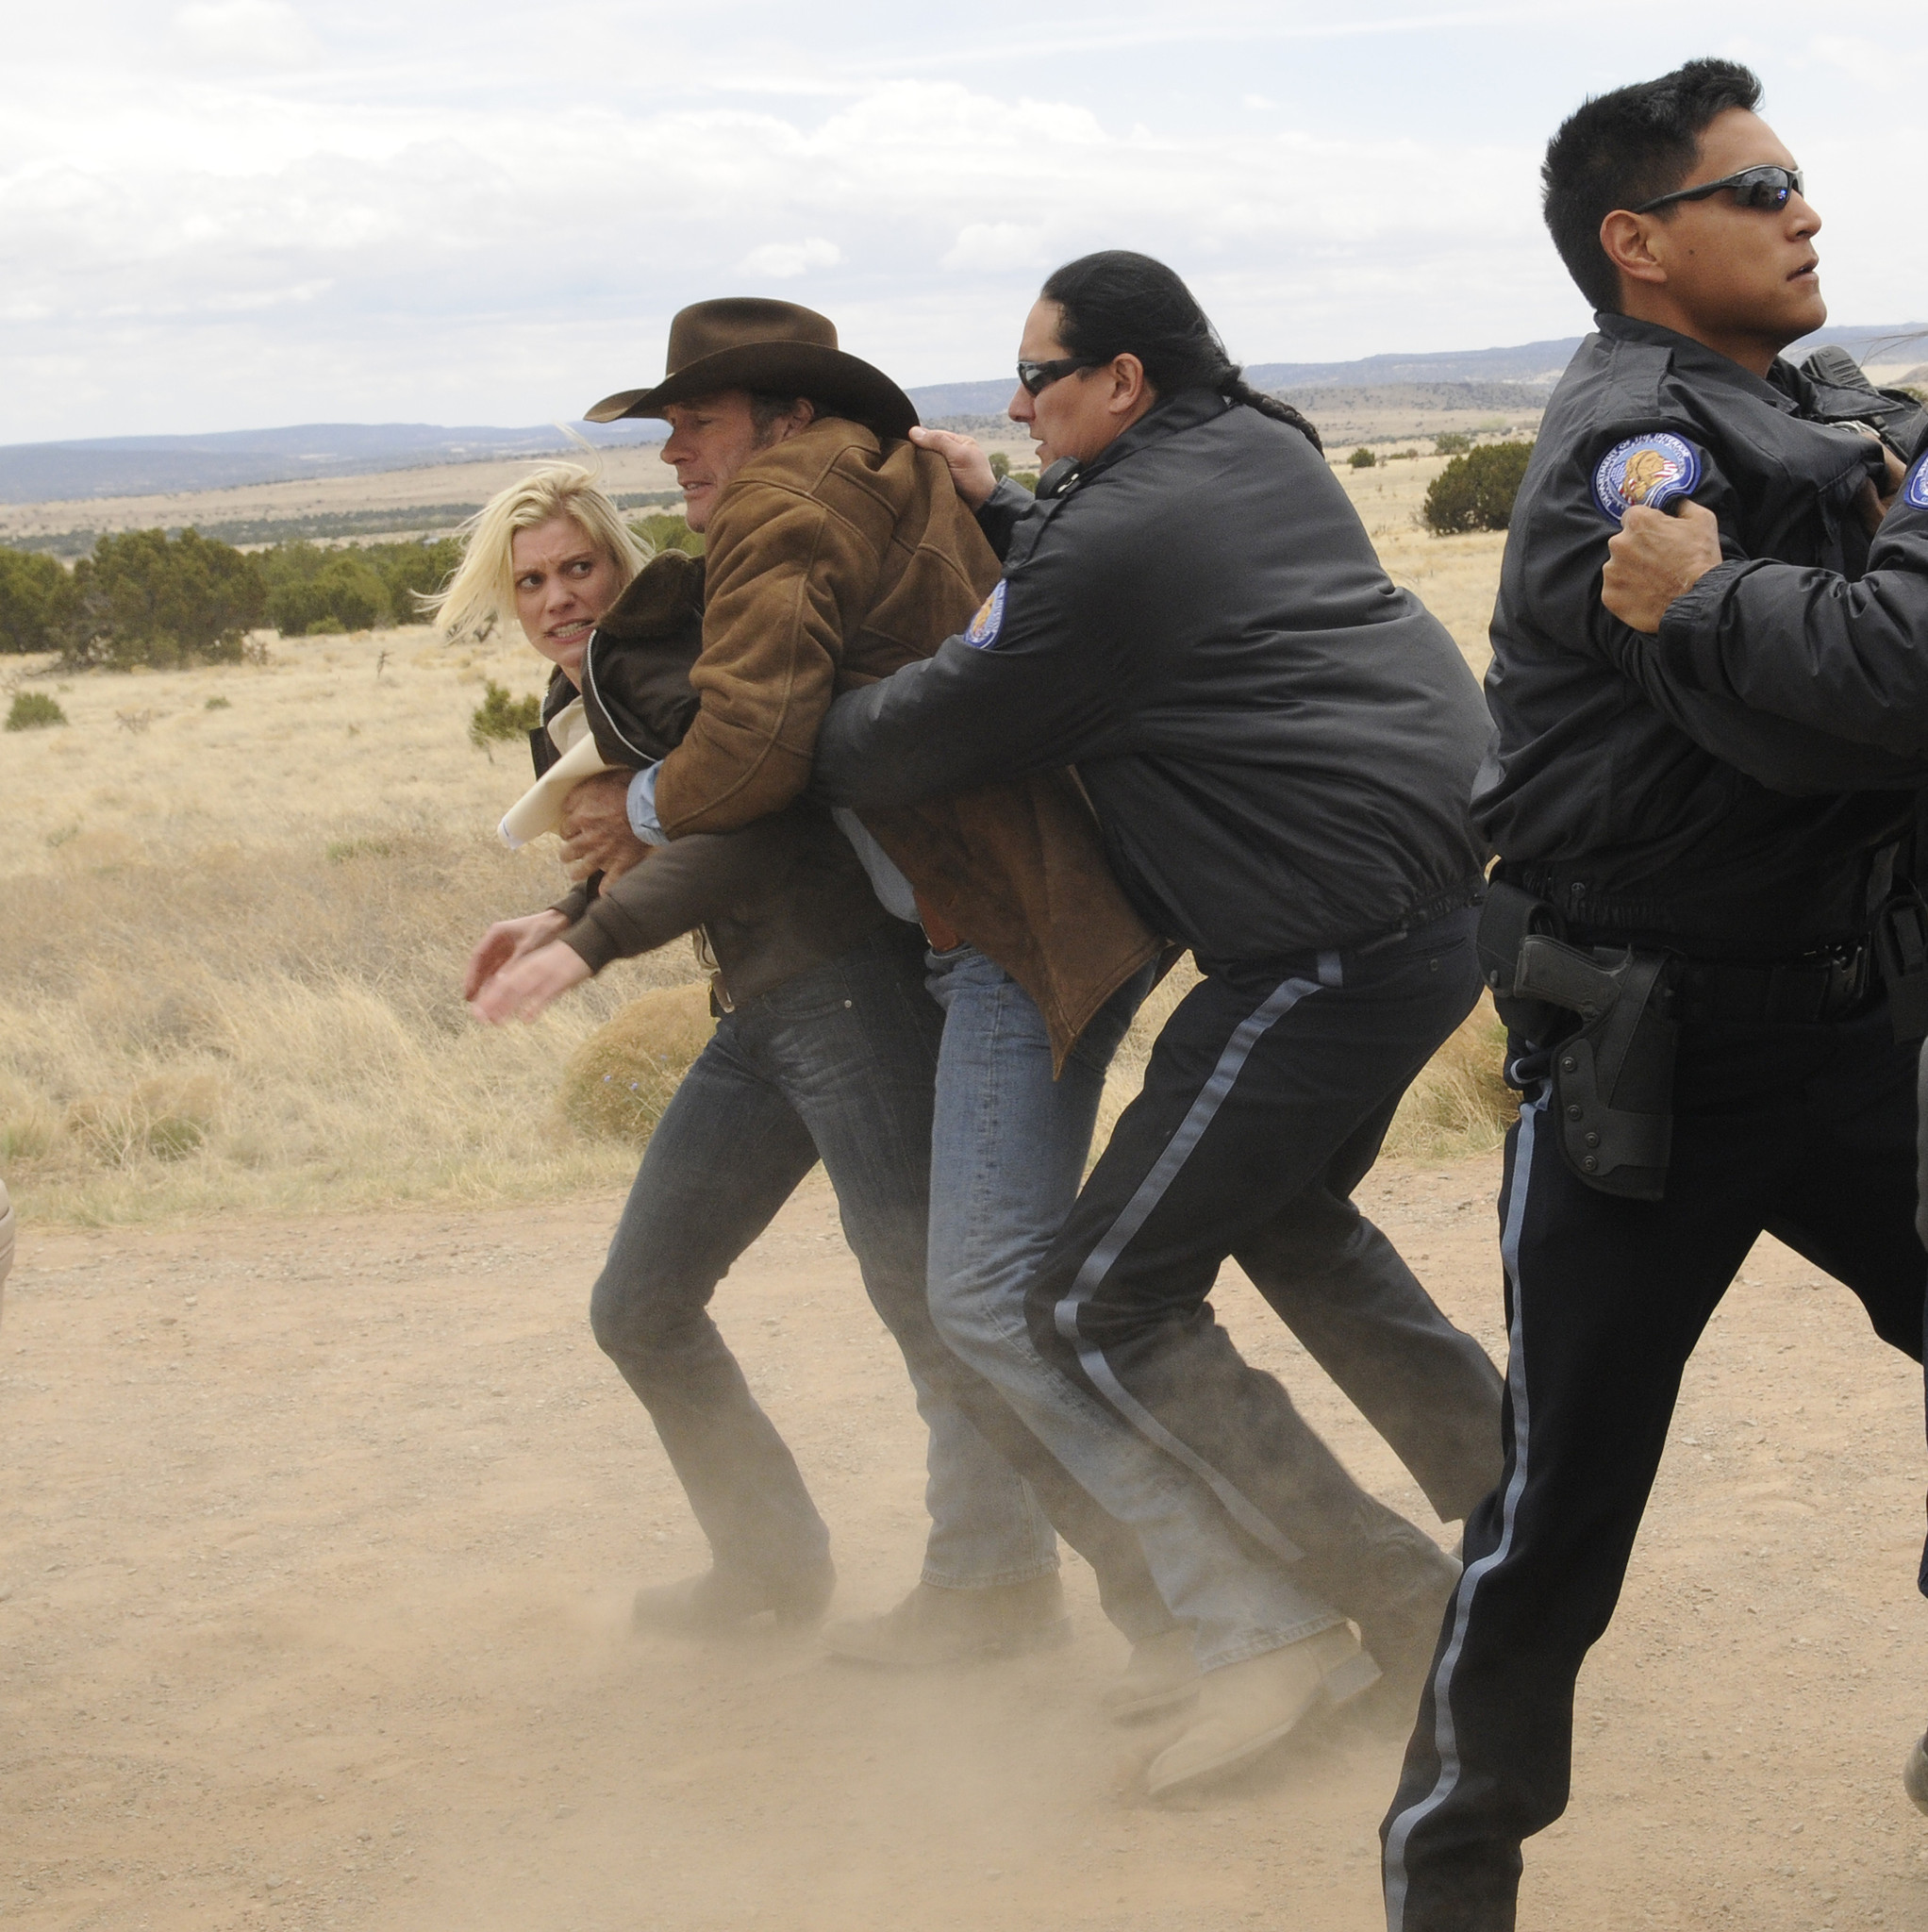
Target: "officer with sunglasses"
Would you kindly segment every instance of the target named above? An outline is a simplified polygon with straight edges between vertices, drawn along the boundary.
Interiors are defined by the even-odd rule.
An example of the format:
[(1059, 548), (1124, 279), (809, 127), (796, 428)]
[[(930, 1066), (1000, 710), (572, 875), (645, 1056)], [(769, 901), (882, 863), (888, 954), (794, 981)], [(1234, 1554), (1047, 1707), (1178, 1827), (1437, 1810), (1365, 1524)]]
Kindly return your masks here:
[[(1928, 1019), (1928, 922), (1903, 874), (1928, 765), (1920, 644), (1928, 635), (1928, 531), (1883, 525), (1899, 465), (1779, 352), (1825, 322), (1813, 238), (1820, 225), (1791, 157), (1755, 113), (1760, 85), (1744, 67), (1706, 59), (1583, 106), (1549, 144), (1545, 217), (1571, 274), (1601, 312), (1552, 400), (1513, 514), (1493, 624), (1488, 695), (1497, 736), (1474, 790), (1474, 818), (1500, 854), (1479, 935), (1482, 967), (1510, 1029), (1507, 1077), (1523, 1094), (1499, 1200), (1510, 1341), (1504, 1477), (1468, 1523), (1464, 1557), (1383, 1840), (1390, 1932), (1504, 1932), (1513, 1926), (1523, 1840), (1559, 1817), (1569, 1794), (1574, 1680), (1614, 1608), (1689, 1352), (1757, 1238), (1769, 1231), (1857, 1294), (1878, 1337), (1920, 1361), (1928, 1261), (1916, 1232), (1914, 1036)], [(1640, 548), (1672, 508), (1681, 541), (1713, 539), (1713, 564), (1656, 604)], [(1905, 675), (1877, 691), (1856, 669), (1855, 612), (1887, 612)]]

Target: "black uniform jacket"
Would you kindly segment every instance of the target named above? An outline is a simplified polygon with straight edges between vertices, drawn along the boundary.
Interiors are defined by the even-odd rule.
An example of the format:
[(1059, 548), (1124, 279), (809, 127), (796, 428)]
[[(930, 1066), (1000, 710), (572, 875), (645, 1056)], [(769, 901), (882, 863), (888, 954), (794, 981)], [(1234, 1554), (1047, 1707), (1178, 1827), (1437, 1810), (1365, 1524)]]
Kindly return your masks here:
[(1089, 463), (1063, 493), (1036, 502), (1006, 483), (980, 514), (1006, 572), (971, 628), (922, 662), (836, 701), (817, 744), (817, 785), (834, 799), (861, 807), (901, 802), (1074, 763), (1100, 823), (1115, 874), (1149, 926), (1209, 961), (1262, 960), (1361, 943), (1473, 896), (1484, 860), (1467, 821), (1466, 797), (1489, 731), (1475, 682), (1450, 636), (1415, 597), (1389, 582), (1340, 483), (1299, 430), (1206, 391), (1186, 391), (1161, 403)]
[(1669, 607), (1659, 633), (1660, 672), (1687, 691), (1714, 692), (1782, 717), (1807, 722), (1910, 759), (1928, 758), (1928, 457), (1918, 458), (1874, 539), (1863, 575), (1853, 578), (1829, 570), (1732, 557)]
[[(1886, 856), (1910, 821), (1928, 764), (1870, 744), (1847, 704), (1822, 703), (1784, 676), (1776, 703), (1717, 669), (1752, 655), (1756, 625), (1780, 640), (1798, 635), (1829, 664), (1819, 682), (1838, 682), (1858, 648), (1849, 641), (1845, 603), (1871, 559), (1853, 500), (1865, 480), (1883, 474), (1877, 447), (1856, 432), (1806, 420), (1814, 393), (1800, 372), (1779, 360), (1768, 381), (1671, 330), (1602, 314), (1552, 398), (1513, 512), (1491, 632), (1494, 655), (1486, 688), (1498, 736), (1473, 792), (1474, 819), (1501, 854), (1506, 875), (1546, 895), (1575, 925), (1653, 939), (1703, 957), (1783, 958), (1864, 935), (1872, 894), (1885, 890)], [(1595, 500), (1596, 469), (1624, 443), (1658, 433), (1687, 444), (1701, 474), (1691, 494), (1718, 516), (1728, 558), (1794, 566), (1761, 572), (1758, 586), (1722, 615), (1721, 593), (1754, 582), (1745, 560), (1722, 567), (1670, 614), (1658, 641), (1614, 620), (1600, 603), (1601, 574), (1617, 524)]]

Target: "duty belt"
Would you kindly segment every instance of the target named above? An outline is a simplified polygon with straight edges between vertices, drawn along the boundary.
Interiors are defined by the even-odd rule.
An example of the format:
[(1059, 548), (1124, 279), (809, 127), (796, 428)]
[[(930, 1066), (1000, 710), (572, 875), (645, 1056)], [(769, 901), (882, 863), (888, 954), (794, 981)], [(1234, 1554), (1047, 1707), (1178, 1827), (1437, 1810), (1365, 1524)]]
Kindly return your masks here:
[(1690, 1024), (1809, 1024), (1847, 1018), (1870, 1004), (1876, 985), (1871, 946), (1865, 942), (1819, 955), (1778, 962), (1727, 962), (1677, 958), (1670, 975), (1670, 1008), (1675, 1019)]
[(1649, 1202), (1664, 1198), (1670, 1154), (1673, 1068), (1680, 1024), (1809, 1024), (1842, 1019), (1872, 1005), (1885, 985), (1898, 1039), (1920, 1038), (1928, 1027), (1915, 1024), (1928, 1008), (1928, 907), (1908, 885), (1883, 905), (1870, 939), (1781, 961), (1714, 961), (1687, 957), (1663, 946), (1603, 943), (1600, 929), (1564, 925), (1547, 901), (1501, 878), (1491, 880), (1477, 940), (1482, 971), (1507, 1028), (1547, 1057), (1562, 1154), (1583, 1182), (1604, 1192)]

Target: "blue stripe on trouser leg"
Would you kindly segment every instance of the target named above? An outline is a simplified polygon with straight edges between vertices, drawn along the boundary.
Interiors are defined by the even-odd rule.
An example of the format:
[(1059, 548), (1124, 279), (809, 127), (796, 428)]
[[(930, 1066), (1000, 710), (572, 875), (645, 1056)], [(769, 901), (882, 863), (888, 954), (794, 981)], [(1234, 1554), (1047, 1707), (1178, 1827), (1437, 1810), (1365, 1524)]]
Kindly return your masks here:
[(1471, 1609), (1482, 1580), (1509, 1554), (1527, 1474), (1530, 1424), (1523, 1346), (1523, 1305), (1518, 1273), (1521, 1232), (1524, 1218), (1537, 1130), (1547, 1103), (1544, 1089), (1521, 1110), (1506, 1222), (1502, 1236), (1502, 1258), (1512, 1293), (1513, 1316), (1509, 1333), (1508, 1391), (1513, 1411), (1515, 1463), (1504, 1492), (1500, 1538), (1493, 1551), (1467, 1567), (1454, 1595), (1452, 1630), (1434, 1671), (1435, 1745), (1440, 1767), (1431, 1792), (1390, 1821), (1384, 1852), (1384, 1881), (1388, 1932), (1403, 1932), (1408, 1881), (1404, 1855), (1414, 1829), (1444, 1804), (1458, 1782), (1461, 1770), (1452, 1698), (1454, 1671), (1464, 1648)]
[(1169, 1190), (1230, 1092), (1252, 1052), (1267, 1032), (1305, 997), (1341, 980), (1337, 955), (1321, 955), (1319, 982), (1296, 977), (1283, 982), (1236, 1028), (1181, 1124), (1112, 1225), (1095, 1244), (1053, 1314), (1057, 1333), (1076, 1350), (1078, 1361), (1094, 1387), (1147, 1438), (1204, 1481), (1238, 1526), (1287, 1561), (1297, 1560), (1304, 1553), (1224, 1475), (1167, 1429), (1124, 1387), (1100, 1350), (1079, 1335), (1079, 1308), (1096, 1293), (1114, 1263)]

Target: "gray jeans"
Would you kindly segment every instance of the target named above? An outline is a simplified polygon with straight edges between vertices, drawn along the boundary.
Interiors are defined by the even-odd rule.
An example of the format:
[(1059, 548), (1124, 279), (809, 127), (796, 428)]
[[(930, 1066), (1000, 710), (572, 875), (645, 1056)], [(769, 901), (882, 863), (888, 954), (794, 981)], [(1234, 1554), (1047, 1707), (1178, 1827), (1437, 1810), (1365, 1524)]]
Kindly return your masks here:
[(822, 1563), (829, 1537), (787, 1446), (753, 1396), (707, 1309), (717, 1285), (821, 1157), (872, 1301), (902, 1349), (929, 1432), (925, 1581), (968, 1589), (1047, 1574), (1057, 1563), (1052, 1522), (1093, 1565), (1108, 1614), (1134, 1638), (1171, 1626), (1133, 1536), (1105, 1517), (988, 1383), (955, 1357), (936, 1334), (924, 1287), (933, 1085), (941, 1019), (923, 989), (922, 934), (894, 925), (833, 963), (800, 975), (723, 1018), (654, 1133), (590, 1302), (594, 1334), (648, 1409), (721, 1568), (779, 1577)]

